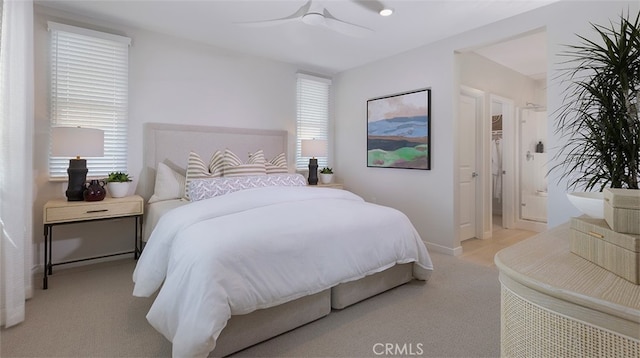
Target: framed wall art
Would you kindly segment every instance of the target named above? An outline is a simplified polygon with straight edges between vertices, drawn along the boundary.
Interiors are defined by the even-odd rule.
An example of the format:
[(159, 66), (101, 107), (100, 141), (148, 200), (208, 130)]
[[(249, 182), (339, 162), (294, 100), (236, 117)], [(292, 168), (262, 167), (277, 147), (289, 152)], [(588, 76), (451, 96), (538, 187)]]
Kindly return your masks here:
[(417, 169), (430, 170), (431, 155), (430, 150), (431, 137), (430, 133), (431, 95), (431, 89), (423, 89), (367, 100), (367, 167)]

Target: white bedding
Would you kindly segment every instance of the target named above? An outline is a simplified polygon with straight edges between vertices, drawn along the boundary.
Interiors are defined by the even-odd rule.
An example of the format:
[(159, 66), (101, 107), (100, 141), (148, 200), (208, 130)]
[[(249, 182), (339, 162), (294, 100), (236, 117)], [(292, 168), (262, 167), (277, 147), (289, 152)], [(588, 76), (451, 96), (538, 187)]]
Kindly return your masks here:
[(246, 314), (258, 309), (270, 307), (384, 270), (398, 263), (414, 262), (414, 277), (427, 280), (433, 267), (423, 242), (406, 216), (397, 210), (365, 202), (362, 198), (347, 191), (324, 188), (296, 187), (267, 187), (241, 191), (181, 206), (167, 213), (160, 219), (139, 260), (133, 275), (135, 296), (150, 296), (162, 286), (147, 316), (151, 325), (173, 343), (173, 356), (206, 356), (215, 348), (215, 341), (232, 314)]
[(153, 230), (157, 224), (159, 220), (164, 214), (177, 207), (185, 205), (190, 202), (182, 199), (172, 199), (170, 200), (166, 200), (149, 203), (148, 204), (145, 210), (145, 216), (143, 228), (143, 241), (147, 242)]

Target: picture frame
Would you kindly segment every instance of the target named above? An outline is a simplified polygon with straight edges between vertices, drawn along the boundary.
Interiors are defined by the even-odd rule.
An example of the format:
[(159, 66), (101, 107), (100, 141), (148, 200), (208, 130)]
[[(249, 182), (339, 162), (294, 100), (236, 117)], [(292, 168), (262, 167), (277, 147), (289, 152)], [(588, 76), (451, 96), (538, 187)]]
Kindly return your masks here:
[(431, 89), (427, 88), (367, 100), (367, 167), (391, 168), (431, 170)]

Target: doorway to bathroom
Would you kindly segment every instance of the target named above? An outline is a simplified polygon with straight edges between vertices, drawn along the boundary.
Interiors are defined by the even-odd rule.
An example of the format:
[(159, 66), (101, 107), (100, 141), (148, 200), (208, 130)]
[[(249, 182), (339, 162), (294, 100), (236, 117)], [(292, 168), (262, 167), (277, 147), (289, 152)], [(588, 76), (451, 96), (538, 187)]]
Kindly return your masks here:
[[(548, 124), (546, 109), (546, 36), (543, 28), (528, 33), (514, 36), (492, 45), (460, 51), (457, 55), (460, 72), (460, 83), (463, 88), (470, 88), (485, 93), (485, 111), (477, 128), (478, 132), (477, 151), (479, 155), (477, 177), (479, 196), (476, 207), (478, 229), (475, 237), (481, 239), (491, 238), (496, 229), (519, 229), (543, 232), (546, 228), (547, 215), (546, 178), (548, 161), (546, 148)], [(459, 138), (465, 138), (463, 131), (470, 127), (461, 125)], [(529, 64), (515, 63), (518, 59), (526, 59)], [(460, 217), (474, 217), (470, 212), (465, 216), (460, 213)], [(465, 144), (459, 141), (460, 152)], [(531, 61), (538, 64), (531, 67)], [(461, 235), (461, 241), (466, 239)]]

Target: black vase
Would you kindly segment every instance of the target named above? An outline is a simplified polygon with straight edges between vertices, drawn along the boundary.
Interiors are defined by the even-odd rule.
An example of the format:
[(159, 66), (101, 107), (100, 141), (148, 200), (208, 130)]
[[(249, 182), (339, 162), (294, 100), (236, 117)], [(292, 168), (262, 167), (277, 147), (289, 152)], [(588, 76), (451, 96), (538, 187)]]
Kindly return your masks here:
[(85, 189), (83, 195), (85, 201), (100, 201), (104, 199), (106, 195), (105, 183), (103, 181), (95, 180), (91, 180), (89, 184), (87, 184)]

